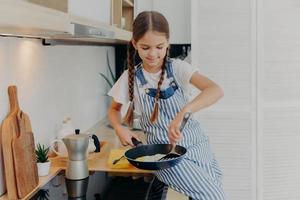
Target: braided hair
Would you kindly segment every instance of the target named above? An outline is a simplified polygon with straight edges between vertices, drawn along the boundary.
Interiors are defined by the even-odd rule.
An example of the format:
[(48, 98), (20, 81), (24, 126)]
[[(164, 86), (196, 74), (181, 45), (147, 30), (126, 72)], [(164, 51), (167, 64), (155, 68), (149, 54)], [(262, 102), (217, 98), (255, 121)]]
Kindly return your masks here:
[[(127, 52), (128, 79), (128, 86), (129, 98), (130, 104), (125, 117), (124, 122), (132, 128), (133, 121), (134, 105), (133, 101), (134, 95), (134, 88), (135, 66), (135, 59), (139, 59), (139, 55), (133, 45), (133, 40), (136, 41), (143, 37), (146, 32), (150, 31), (154, 31), (165, 34), (167, 39), (169, 39), (169, 27), (168, 22), (164, 16), (160, 13), (155, 11), (145, 11), (138, 14), (133, 23), (133, 27), (132, 40), (129, 42)], [(155, 95), (154, 107), (153, 111), (149, 120), (154, 124), (158, 117), (158, 112), (160, 89), (164, 79), (165, 71), (165, 67), (168, 55), (169, 55), (169, 48), (167, 48), (166, 56), (164, 58), (162, 66), (161, 75), (158, 83), (156, 97)]]

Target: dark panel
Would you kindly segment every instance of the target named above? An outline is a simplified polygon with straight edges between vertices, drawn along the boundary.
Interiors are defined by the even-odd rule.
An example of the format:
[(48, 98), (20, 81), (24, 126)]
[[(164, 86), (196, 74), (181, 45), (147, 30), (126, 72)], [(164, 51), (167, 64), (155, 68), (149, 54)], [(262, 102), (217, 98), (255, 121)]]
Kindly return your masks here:
[[(115, 48), (115, 54), (116, 72), (116, 77), (118, 78), (127, 67), (127, 45), (116, 45)], [(173, 58), (178, 58), (183, 59), (187, 56), (187, 52), (191, 49), (191, 44), (171, 44), (170, 51), (170, 57)], [(138, 57), (135, 62), (139, 64), (140, 60)]]

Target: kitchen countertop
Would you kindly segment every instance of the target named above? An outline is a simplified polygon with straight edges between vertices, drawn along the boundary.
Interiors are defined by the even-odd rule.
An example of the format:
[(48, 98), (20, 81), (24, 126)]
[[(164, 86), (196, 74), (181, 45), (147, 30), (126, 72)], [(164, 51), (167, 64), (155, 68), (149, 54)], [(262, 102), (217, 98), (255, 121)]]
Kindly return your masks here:
[[(61, 169), (57, 167), (52, 167), (50, 168), (50, 172), (47, 176), (41, 177), (39, 177), (39, 183), (37, 187), (30, 193), (23, 198), (24, 199), (30, 199), (35, 193), (36, 192), (45, 185), (61, 171), (63, 169)], [(7, 194), (4, 194), (4, 195), (0, 197), (0, 200), (9, 200)]]
[[(84, 133), (91, 134), (96, 134), (98, 138), (101, 143), (101, 151), (98, 153), (90, 153), (88, 159), (88, 166), (90, 171), (101, 171), (115, 173), (122, 175), (122, 173), (127, 174), (152, 174), (152, 171), (139, 169), (131, 165), (129, 168), (121, 169), (113, 169), (108, 166), (107, 162), (111, 149), (128, 149), (132, 147), (126, 146), (127, 147), (122, 146), (120, 142), (113, 129), (107, 126), (108, 123), (106, 119), (104, 119), (88, 130)], [(65, 169), (67, 161), (67, 158), (57, 157), (52, 158), (54, 168), (55, 167), (59, 167)], [(142, 131), (133, 131), (138, 135), (139, 135), (141, 140), (144, 142), (144, 137)]]
[[(99, 153), (93, 153), (89, 154), (88, 161), (88, 165), (89, 171), (101, 171), (110, 173), (112, 175), (124, 176), (133, 175), (150, 175), (154, 172), (152, 171), (139, 169), (131, 165), (129, 168), (123, 169), (113, 169), (109, 167), (107, 162), (109, 154), (112, 149), (127, 149), (131, 148), (122, 146), (120, 142), (113, 129), (107, 126), (108, 122), (109, 121), (105, 118), (84, 133), (91, 134), (96, 134), (99, 139), (101, 143), (101, 149)], [(49, 175), (44, 177), (39, 177), (39, 185), (30, 193), (23, 199), (29, 199), (42, 187), (54, 177), (62, 170), (66, 169), (67, 158), (60, 157), (52, 157), (51, 160), (52, 161)], [(140, 136), (140, 138), (144, 143), (144, 137), (142, 131), (135, 131), (136, 134)], [(6, 194), (2, 196), (1, 195), (0, 200), (9, 200)]]

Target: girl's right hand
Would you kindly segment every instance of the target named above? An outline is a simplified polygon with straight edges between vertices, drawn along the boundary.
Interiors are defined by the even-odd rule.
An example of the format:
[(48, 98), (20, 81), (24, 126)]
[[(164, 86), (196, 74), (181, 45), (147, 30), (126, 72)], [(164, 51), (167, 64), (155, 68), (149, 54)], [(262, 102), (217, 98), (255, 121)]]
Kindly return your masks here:
[(140, 141), (140, 140), (136, 134), (131, 131), (126, 127), (123, 126), (121, 127), (120, 128), (116, 130), (117, 134), (122, 145), (125, 146), (129, 145), (133, 147), (134, 147), (134, 144), (132, 142), (132, 137), (133, 137), (139, 141)]

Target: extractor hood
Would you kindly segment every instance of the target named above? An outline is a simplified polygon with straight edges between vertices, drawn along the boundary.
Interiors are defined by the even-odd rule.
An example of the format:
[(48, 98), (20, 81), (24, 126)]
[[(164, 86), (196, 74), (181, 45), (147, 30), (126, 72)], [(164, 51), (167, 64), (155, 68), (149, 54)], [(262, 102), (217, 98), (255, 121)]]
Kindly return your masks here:
[(111, 26), (107, 24), (92, 20), (87, 19), (77, 16), (69, 16), (71, 26), (68, 34), (58, 34), (55, 36), (47, 39), (45, 43), (54, 45), (59, 44), (72, 44), (76, 45), (81, 44), (107, 45), (118, 44), (125, 44), (130, 40), (131, 36), (131, 32), (127, 31)]
[(75, 16), (71, 16), (67, 13), (37, 5), (25, 1), (15, 0), (1, 0), (0, 13), (0, 36), (17, 37), (39, 38), (47, 40), (46, 44), (58, 44), (62, 43), (69, 44), (91, 44), (98, 45), (126, 43), (131, 39), (131, 32), (126, 31), (109, 25), (107, 24)]

